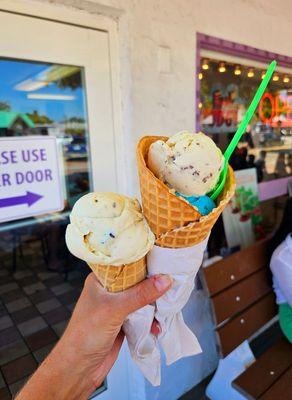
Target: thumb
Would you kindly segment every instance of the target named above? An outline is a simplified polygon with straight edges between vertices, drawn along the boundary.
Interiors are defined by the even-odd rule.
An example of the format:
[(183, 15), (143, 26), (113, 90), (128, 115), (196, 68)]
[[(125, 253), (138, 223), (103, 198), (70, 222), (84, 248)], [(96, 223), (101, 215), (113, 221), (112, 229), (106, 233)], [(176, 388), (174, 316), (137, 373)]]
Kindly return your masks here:
[(155, 275), (126, 290), (122, 292), (116, 294), (115, 299), (116, 306), (121, 313), (125, 317), (132, 312), (144, 306), (153, 302), (164, 294), (171, 286), (173, 281), (171, 277), (167, 275)]

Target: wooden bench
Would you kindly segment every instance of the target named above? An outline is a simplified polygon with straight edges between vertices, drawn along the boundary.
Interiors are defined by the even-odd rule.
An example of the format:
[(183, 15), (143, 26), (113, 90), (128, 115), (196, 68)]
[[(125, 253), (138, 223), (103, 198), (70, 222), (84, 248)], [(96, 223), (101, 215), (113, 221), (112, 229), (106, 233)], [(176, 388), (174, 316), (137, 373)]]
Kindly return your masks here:
[[(220, 356), (225, 357), (245, 340), (249, 338), (276, 316), (277, 308), (271, 282), (271, 277), (269, 271), (269, 257), (268, 253), (269, 241), (262, 241), (240, 251), (205, 268), (204, 273), (205, 279), (211, 300), (220, 350)], [(292, 346), (282, 335), (279, 330), (279, 334), (271, 339), (267, 333), (264, 342), (265, 350), (256, 357), (256, 361), (232, 382), (232, 386), (248, 399), (275, 400), (292, 400)]]

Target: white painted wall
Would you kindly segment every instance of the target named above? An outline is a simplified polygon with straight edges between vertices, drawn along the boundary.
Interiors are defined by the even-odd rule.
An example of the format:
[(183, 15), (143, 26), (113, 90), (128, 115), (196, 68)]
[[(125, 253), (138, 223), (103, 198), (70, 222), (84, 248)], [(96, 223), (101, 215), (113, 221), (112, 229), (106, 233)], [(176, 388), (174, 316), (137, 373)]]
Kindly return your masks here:
[[(195, 85), (194, 74), (195, 66), (196, 32), (200, 32), (287, 55), (292, 55), (292, 1), (286, 0), (195, 0), (39, 0), (78, 8), (94, 13), (101, 13), (116, 16), (116, 9), (123, 10), (119, 20), (120, 39), (121, 83), (122, 87), (124, 135), (129, 148), (128, 159), (129, 180), (127, 190), (130, 194), (137, 194), (137, 176), (134, 168), (135, 156), (129, 157), (133, 152), (135, 142), (139, 136), (147, 133), (170, 134), (183, 128), (193, 130), (195, 117), (194, 107)], [(157, 52), (160, 45), (169, 47), (171, 56), (171, 73), (166, 74), (158, 72)], [(101, 4), (109, 7), (100, 7)]]
[[(118, 20), (120, 49), (120, 70), (122, 101), (123, 137), (129, 150), (122, 156), (126, 158), (128, 179), (126, 193), (137, 194), (138, 190), (134, 150), (137, 139), (143, 134), (171, 134), (182, 129), (194, 130), (195, 114), (194, 106), (195, 98), (195, 69), (196, 31), (286, 55), (292, 56), (292, 2), (287, 0), (113, 0), (38, 0), (38, 1), (61, 4), (65, 7), (79, 8), (81, 12), (99, 13), (107, 15)], [(153, 389), (148, 385), (143, 389), (148, 399), (170, 400), (175, 399), (196, 384), (216, 366), (216, 356), (208, 303), (206, 295), (201, 291), (194, 293), (186, 309), (187, 319), (197, 332), (205, 350), (205, 355), (184, 360), (171, 367), (163, 370), (163, 385), (158, 389)], [(169, 73), (161, 73), (158, 68), (158, 46), (168, 47), (170, 51), (171, 64)], [(117, 9), (122, 11), (120, 15)]]

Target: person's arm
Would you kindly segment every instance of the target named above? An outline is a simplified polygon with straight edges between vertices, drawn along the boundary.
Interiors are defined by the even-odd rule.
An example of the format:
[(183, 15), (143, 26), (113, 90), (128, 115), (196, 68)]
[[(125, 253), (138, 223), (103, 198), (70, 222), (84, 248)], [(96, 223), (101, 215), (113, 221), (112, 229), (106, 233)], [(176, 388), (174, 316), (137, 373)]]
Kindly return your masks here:
[(281, 251), (277, 257), (273, 257), (271, 267), (273, 274), (278, 284), (281, 291), (285, 297), (289, 305), (292, 307), (292, 252), (288, 249)]
[(31, 400), (35, 399), (54, 400), (77, 400), (87, 399), (97, 387), (101, 384), (117, 358), (120, 349), (124, 338), (121, 328), (126, 316), (132, 312), (154, 301), (166, 292), (171, 286), (171, 278), (166, 275), (154, 276), (123, 292), (117, 293), (109, 293), (102, 287), (92, 272), (86, 280), (83, 290), (75, 308), (68, 326), (63, 335), (55, 347), (17, 396), (15, 400)]

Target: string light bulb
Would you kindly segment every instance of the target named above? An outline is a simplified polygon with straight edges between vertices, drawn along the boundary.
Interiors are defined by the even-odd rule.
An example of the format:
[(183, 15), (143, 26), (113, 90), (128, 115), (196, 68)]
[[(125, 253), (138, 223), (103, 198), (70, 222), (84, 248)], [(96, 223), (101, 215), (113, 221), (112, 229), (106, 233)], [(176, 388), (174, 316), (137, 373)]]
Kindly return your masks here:
[(261, 75), (261, 79), (265, 79), (264, 78), (266, 74), (264, 70)]
[(288, 76), (284, 76), (283, 81), (285, 83), (289, 83), (290, 82), (290, 78)]
[(209, 68), (208, 60), (204, 59), (202, 63), (202, 69), (204, 70), (208, 70)]
[(247, 77), (250, 78), (254, 77), (254, 70), (251, 68), (248, 70)]
[(240, 76), (242, 72), (240, 66), (236, 66), (234, 70), (234, 74), (238, 76), (239, 74)]
[(279, 81), (280, 77), (279, 79), (279, 75), (275, 74), (274, 73), (272, 80), (276, 82)]
[(202, 108), (202, 104), (203, 103), (199, 102), (198, 107), (200, 110)]
[(199, 73), (198, 74), (198, 79), (201, 80), (203, 79), (203, 73), (201, 72)]
[(227, 72), (226, 71), (225, 63), (224, 62), (220, 62), (219, 64), (218, 71), (221, 73)]

